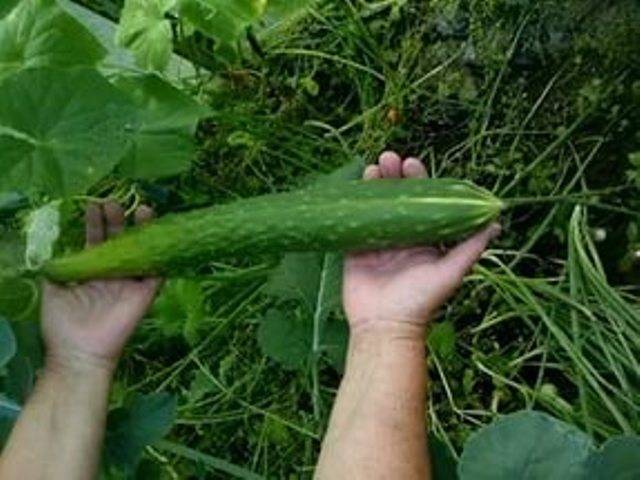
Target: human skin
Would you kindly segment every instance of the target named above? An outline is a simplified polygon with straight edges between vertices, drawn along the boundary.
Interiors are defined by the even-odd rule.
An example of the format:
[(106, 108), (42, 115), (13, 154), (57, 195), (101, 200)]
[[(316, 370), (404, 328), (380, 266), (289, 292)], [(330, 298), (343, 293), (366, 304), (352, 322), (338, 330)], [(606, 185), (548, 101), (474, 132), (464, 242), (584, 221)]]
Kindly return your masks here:
[[(108, 407), (108, 397), (113, 375), (124, 345), (152, 302), (159, 284), (158, 279), (120, 279), (94, 281), (76, 286), (65, 287), (46, 283), (43, 288), (42, 311), (42, 329), (46, 352), (45, 366), (36, 386), (15, 426), (0, 459), (0, 478), (4, 480), (20, 479), (39, 480), (81, 480), (97, 478)], [(86, 212), (86, 242), (88, 248), (120, 233), (125, 225), (124, 211), (115, 202), (109, 202), (101, 206), (92, 204)], [(135, 214), (137, 224), (151, 219), (152, 212), (148, 207), (140, 207)]]
[[(497, 230), (494, 225), (444, 255), (440, 251), (426, 247), (354, 254), (348, 257), (345, 268), (344, 306), (352, 330), (346, 371), (336, 402), (318, 466), (317, 477), (330, 480), (391, 478), (396, 479), (429, 478), (425, 421), (426, 377), (424, 335), (428, 321), (461, 282), (465, 272), (473, 265)], [(122, 349), (153, 300), (159, 284), (159, 279), (121, 279), (94, 281), (67, 287), (45, 283), (42, 306), (42, 326), (46, 352), (45, 366), (0, 458), (0, 479), (83, 480), (97, 477), (107, 414), (109, 389)], [(88, 248), (120, 233), (125, 223), (123, 210), (114, 202), (88, 207), (86, 222)], [(364, 174), (367, 179), (425, 176), (424, 166), (416, 159), (401, 160), (395, 153), (384, 153), (377, 165), (369, 167)], [(153, 214), (149, 208), (143, 207), (136, 212), (137, 223), (149, 220)]]
[[(344, 307), (351, 333), (345, 372), (333, 410), (316, 471), (316, 480), (431, 479), (431, 472), (427, 444), (426, 405), (427, 384), (425, 334), (430, 321), (445, 301), (456, 291), (466, 274), (478, 260), (491, 240), (500, 233), (500, 226), (493, 224), (447, 252), (431, 247), (420, 247), (352, 254), (346, 259), (344, 281)], [(426, 170), (421, 162), (414, 158), (403, 159), (394, 152), (384, 152), (376, 165), (368, 166), (363, 177), (374, 182), (388, 178), (426, 177)]]

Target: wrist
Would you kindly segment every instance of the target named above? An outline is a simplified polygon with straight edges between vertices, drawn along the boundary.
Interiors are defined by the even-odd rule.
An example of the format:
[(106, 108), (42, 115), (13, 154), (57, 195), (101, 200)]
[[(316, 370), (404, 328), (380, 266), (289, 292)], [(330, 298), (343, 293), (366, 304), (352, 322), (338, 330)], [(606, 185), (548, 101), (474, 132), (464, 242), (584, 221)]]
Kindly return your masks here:
[(94, 381), (111, 380), (115, 371), (116, 366), (116, 362), (109, 359), (105, 359), (82, 352), (69, 351), (64, 353), (50, 352), (46, 355), (44, 372), (50, 376), (63, 377), (70, 379), (77, 379), (81, 381)]
[(375, 321), (361, 320), (363, 321), (350, 322), (350, 330), (351, 338), (358, 343), (374, 343), (378, 342), (399, 343), (419, 343), (424, 344), (428, 322), (419, 321), (403, 321), (399, 322), (387, 321)]

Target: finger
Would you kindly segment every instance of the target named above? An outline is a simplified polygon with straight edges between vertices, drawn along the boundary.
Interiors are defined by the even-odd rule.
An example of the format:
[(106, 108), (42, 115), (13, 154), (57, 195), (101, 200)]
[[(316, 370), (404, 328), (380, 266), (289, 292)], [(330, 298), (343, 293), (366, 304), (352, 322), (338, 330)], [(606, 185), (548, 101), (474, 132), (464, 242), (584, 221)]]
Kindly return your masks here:
[(105, 238), (105, 232), (102, 208), (97, 204), (91, 204), (86, 208), (85, 215), (85, 234), (86, 246), (92, 246), (103, 242)]
[(366, 180), (380, 179), (382, 175), (380, 169), (381, 168), (377, 165), (371, 165), (367, 166), (363, 174), (363, 179)]
[(413, 157), (408, 157), (402, 164), (402, 173), (403, 177), (408, 178), (427, 178), (427, 172), (425, 167), (423, 163), (418, 159)]
[(383, 179), (384, 178), (400, 178), (402, 173), (402, 160), (400, 156), (396, 153), (391, 151), (386, 151), (380, 155), (379, 160), (379, 164)]
[(111, 238), (118, 235), (124, 230), (125, 224), (125, 215), (124, 210), (117, 202), (109, 200), (103, 207), (106, 224), (107, 237)]
[(146, 205), (142, 205), (137, 208), (134, 214), (134, 220), (136, 225), (140, 225), (148, 222), (154, 218), (155, 214), (152, 208)]
[(487, 247), (490, 241), (497, 237), (501, 231), (500, 224), (494, 223), (455, 247), (449, 251), (441, 261), (440, 266), (451, 284), (459, 284), (467, 273), (479, 259)]

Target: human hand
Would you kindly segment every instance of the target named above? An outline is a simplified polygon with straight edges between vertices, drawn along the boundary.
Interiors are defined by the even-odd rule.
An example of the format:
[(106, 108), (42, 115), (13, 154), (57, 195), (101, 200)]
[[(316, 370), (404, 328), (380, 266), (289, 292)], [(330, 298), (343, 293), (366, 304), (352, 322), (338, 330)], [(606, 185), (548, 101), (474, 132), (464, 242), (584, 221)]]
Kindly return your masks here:
[[(446, 252), (432, 246), (406, 248), (349, 254), (345, 263), (344, 290), (344, 306), (352, 332), (367, 331), (400, 327), (402, 335), (406, 334), (423, 336), (429, 320), (441, 306), (459, 287), (465, 275), (481, 256), (490, 241), (500, 233), (500, 225), (493, 224)], [(408, 158), (404, 160), (394, 152), (385, 152), (379, 158), (378, 165), (370, 165), (364, 172), (365, 180), (392, 178), (418, 178), (427, 176), (425, 167), (418, 159)]]
[[(155, 278), (140, 279), (120, 279), (96, 280), (73, 286), (56, 285), (48, 282), (44, 284), (42, 304), (42, 329), (47, 352), (47, 366), (77, 371), (98, 369), (110, 373), (114, 370), (124, 345), (153, 301), (159, 285), (159, 280)], [(125, 224), (124, 210), (117, 203), (110, 201), (103, 205), (90, 205), (86, 212), (86, 246), (89, 248), (123, 232)], [(142, 205), (135, 213), (135, 220), (138, 224), (150, 220), (154, 214), (150, 208)]]

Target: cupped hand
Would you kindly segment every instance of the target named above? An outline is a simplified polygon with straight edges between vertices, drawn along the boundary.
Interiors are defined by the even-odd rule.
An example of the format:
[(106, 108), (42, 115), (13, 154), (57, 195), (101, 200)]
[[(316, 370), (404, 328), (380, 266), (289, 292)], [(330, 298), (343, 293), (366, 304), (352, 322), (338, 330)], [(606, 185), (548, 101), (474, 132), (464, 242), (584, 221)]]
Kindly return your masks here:
[[(448, 251), (432, 246), (426, 246), (349, 254), (345, 263), (344, 292), (344, 306), (352, 332), (401, 327), (405, 330), (423, 335), (429, 320), (461, 284), (465, 275), (480, 257), (490, 241), (500, 233), (500, 225), (492, 224)], [(364, 179), (372, 181), (382, 181), (389, 178), (418, 178), (428, 176), (424, 165), (416, 158), (403, 159), (395, 152), (385, 152), (379, 158), (378, 164), (369, 166), (364, 173)]]
[[(95, 280), (78, 285), (66, 286), (44, 283), (42, 304), (42, 325), (48, 363), (56, 367), (76, 369), (97, 368), (109, 371), (113, 370), (125, 344), (151, 304), (158, 289), (159, 280), (154, 278), (141, 279), (121, 279)], [(90, 205), (86, 212), (86, 249), (122, 232), (125, 226), (125, 213), (117, 203), (110, 201), (102, 205)], [(153, 213), (149, 207), (141, 206), (135, 213), (135, 223), (142, 223), (152, 219)]]

